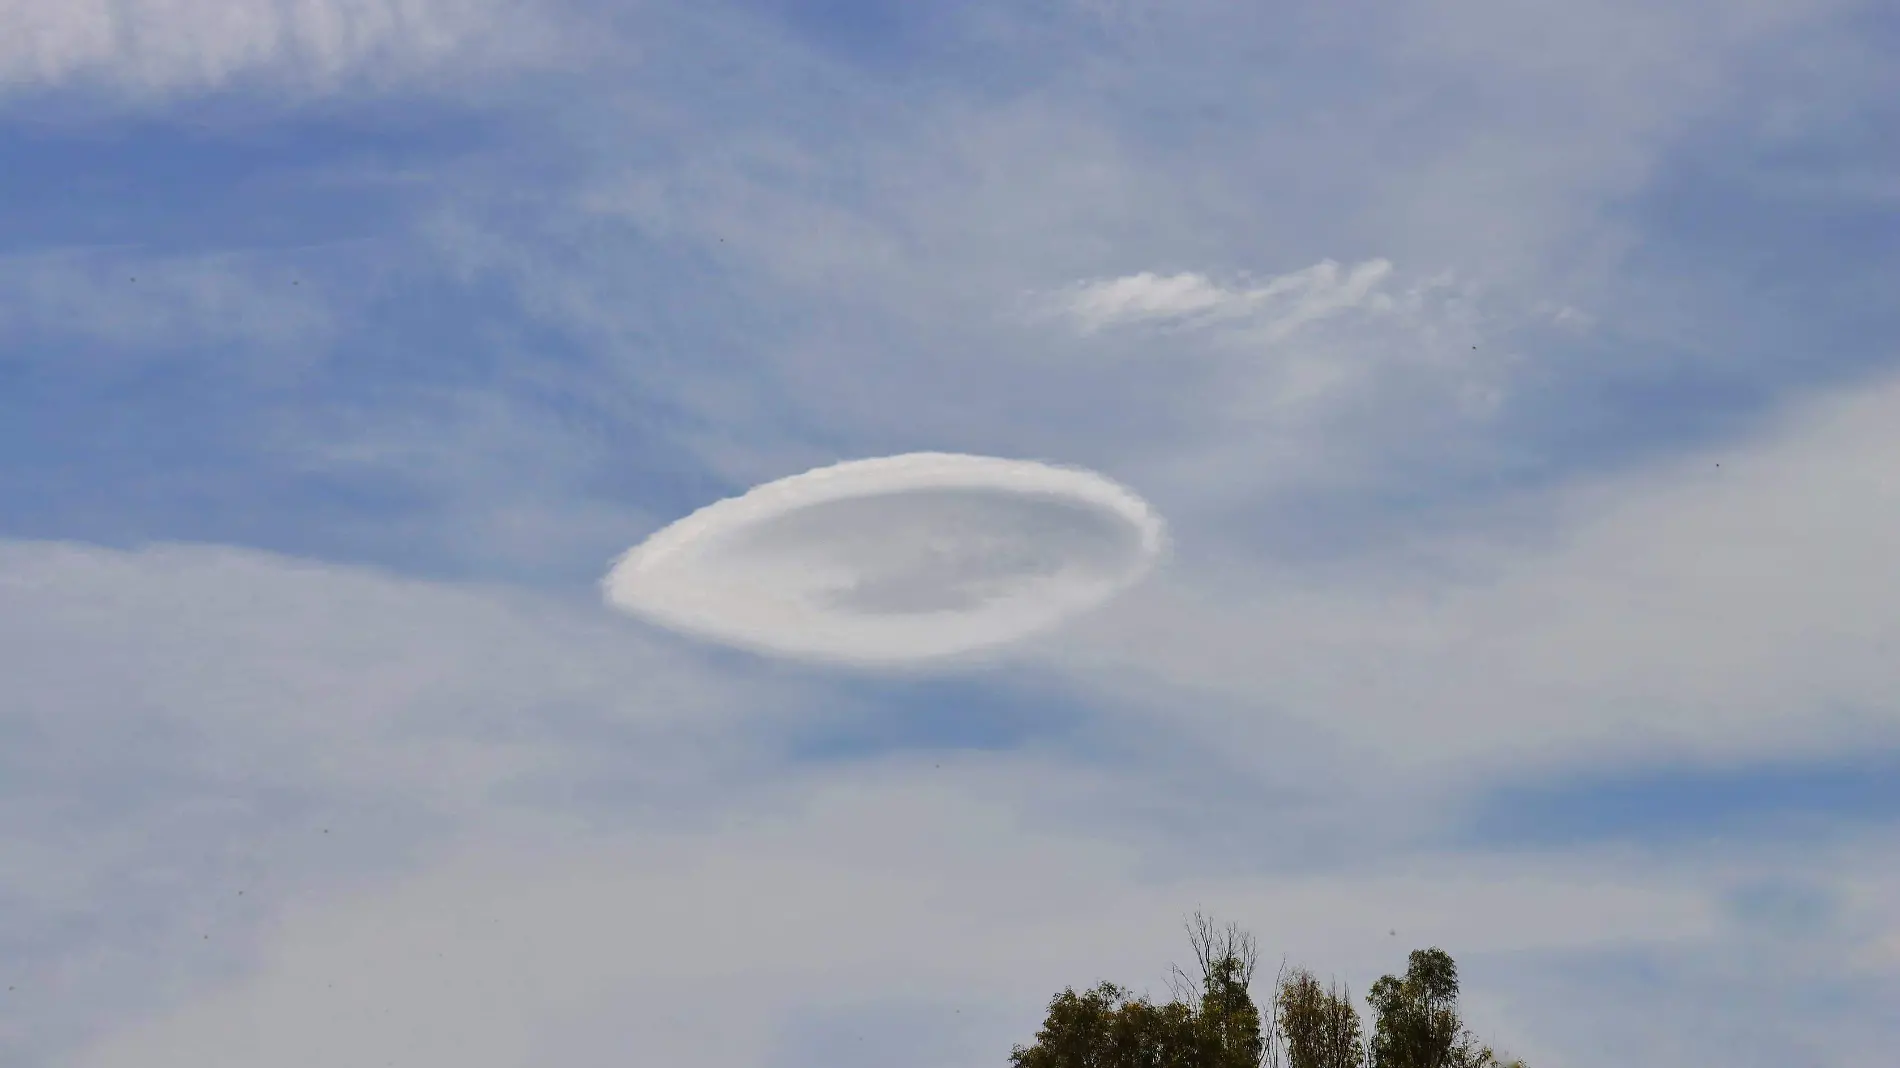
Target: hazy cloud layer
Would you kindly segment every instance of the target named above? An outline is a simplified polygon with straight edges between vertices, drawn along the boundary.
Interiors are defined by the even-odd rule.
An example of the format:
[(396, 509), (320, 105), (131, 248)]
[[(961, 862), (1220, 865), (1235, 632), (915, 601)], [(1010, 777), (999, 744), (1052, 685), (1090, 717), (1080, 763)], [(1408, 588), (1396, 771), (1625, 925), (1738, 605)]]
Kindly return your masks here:
[[(1016, 1041), (1049, 989), (1107, 974), (1142, 975), (1157, 986), (1179, 938), (1174, 916), (1214, 897), (1292, 954), (1325, 953), (1329, 964), (1363, 975), (1396, 954), (1388, 928), (1465, 947), (1469, 961), (1504, 945), (1517, 953), (1707, 939), (1718, 921), (1691, 887), (1632, 885), (1622, 876), (1528, 866), (1456, 872), (1361, 873), (1349, 878), (1130, 881), (1127, 853), (1112, 843), (1026, 833), (958, 775), (922, 782), (912, 773), (843, 778), (756, 826), (685, 840), (640, 836), (485, 849), (458, 856), (381, 894), (289, 909), (264, 943), (256, 977), (79, 1057), (79, 1065), (321, 1065), (378, 1055), (477, 1068), (637, 1051), (638, 1056), (719, 1066), (773, 1063), (799, 1022), (836, 1007), (923, 998), (947, 1005), (944, 1048), (899, 1048), (907, 1064), (982, 1063), (984, 1050)], [(719, 990), (746, 1010), (719, 1027), (704, 1004)], [(900, 1038), (882, 1020), (863, 1028), (881, 1045)], [(1116, 945), (1099, 938), (1106, 928), (1124, 932)]]
[[(1269, 951), (1364, 984), (1431, 940), (1459, 956), (1479, 1028), (1539, 1066), (1876, 1062), (1892, 1049), (1900, 985), (1891, 609), (1897, 259), (1881, 177), (1894, 171), (1895, 29), (1873, 3), (956, 4), (0, 3), (0, 80), (13, 101), (0, 242), (0, 690), (0, 1062), (99, 1066), (404, 1055), (425, 1066), (636, 1060), (776, 1068), (995, 1064), (1059, 985), (1111, 978), (1159, 990), (1184, 911), (1200, 905), (1254, 926)], [(1173, 561), (1140, 588), (1007, 658), (927, 677), (878, 677), (713, 648), (611, 616), (594, 584), (616, 553), (712, 500), (841, 459), (927, 451), (1045, 458), (1107, 473), (1168, 516)], [(1085, 536), (1035, 517), (1015, 527), (1030, 567)], [(825, 559), (834, 515), (819, 515), (797, 544)], [(916, 583), (864, 590), (880, 605), (916, 604)], [(943, 501), (899, 518), (930, 531)]]
[(315, 283), (308, 285), (282, 264), (250, 254), (157, 257), (115, 250), (63, 250), (0, 259), (0, 337), (12, 339), (12, 359), (27, 357), (50, 340), (89, 342), (87, 355), (72, 355), (73, 345), (64, 345), (63, 358), (94, 361), (89, 352), (100, 352), (107, 367), (161, 358), (177, 359), (180, 348), (203, 360), (206, 347), (242, 346), (250, 358), (232, 371), (266, 373), (282, 364), (282, 355), (319, 353), (334, 336), (334, 324)]
[(1809, 404), (1760, 440), (1698, 450), (1638, 475), (1579, 485), (1473, 517), (1463, 530), (1422, 533), (1352, 570), (1299, 573), (1207, 558), (1196, 577), (1141, 593), (1089, 629), (1104, 643), (1086, 651), (1082, 674), (1149, 670), (1174, 685), (1224, 694), (1219, 731), (1258, 736), (1244, 708), (1310, 717), (1388, 760), (1415, 763), (1434, 777), (1469, 761), (1496, 772), (1537, 764), (1619, 760), (1735, 762), (1796, 753), (1844, 755), (1864, 745), (1891, 746), (1900, 732), (1900, 672), (1889, 652), (1900, 637), (1887, 558), (1890, 532), (1900, 527), (1900, 495), (1889, 458), (1900, 445), (1900, 390), (1890, 381)]
[(0, 4), (0, 23), (9, 29), (0, 45), (0, 89), (29, 90), (81, 84), (117, 91), (165, 96), (221, 88), (237, 80), (293, 89), (333, 89), (354, 82), (380, 82), (472, 62), (494, 64), (531, 56), (552, 44), (552, 28), (532, 5), (503, 0), (182, 0), (7, 0)]

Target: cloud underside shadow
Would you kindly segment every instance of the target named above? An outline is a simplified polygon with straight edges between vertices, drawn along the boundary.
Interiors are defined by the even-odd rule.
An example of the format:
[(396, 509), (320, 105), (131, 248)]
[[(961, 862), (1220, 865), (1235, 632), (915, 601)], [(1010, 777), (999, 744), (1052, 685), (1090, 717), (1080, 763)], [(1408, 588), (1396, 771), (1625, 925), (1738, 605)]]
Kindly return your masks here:
[(1143, 577), (1163, 548), (1163, 524), (1139, 497), (1094, 473), (1027, 462), (964, 455), (914, 454), (833, 465), (767, 484), (694, 513), (630, 550), (603, 582), (609, 604), (684, 631), (774, 653), (847, 663), (905, 665), (985, 650), (1040, 631), (1108, 599)]

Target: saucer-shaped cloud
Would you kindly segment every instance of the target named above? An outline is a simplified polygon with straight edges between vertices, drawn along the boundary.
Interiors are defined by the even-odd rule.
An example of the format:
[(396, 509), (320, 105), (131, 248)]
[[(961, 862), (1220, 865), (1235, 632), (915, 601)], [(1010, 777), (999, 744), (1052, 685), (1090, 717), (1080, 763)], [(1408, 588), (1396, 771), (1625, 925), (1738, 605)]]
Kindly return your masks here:
[(1103, 602), (1144, 577), (1163, 547), (1164, 524), (1138, 496), (1095, 473), (1029, 462), (958, 454), (920, 453), (842, 463), (772, 482), (698, 510), (623, 555), (602, 583), (609, 604), (670, 628), (768, 653), (857, 664), (901, 664), (972, 652), (1029, 635)]

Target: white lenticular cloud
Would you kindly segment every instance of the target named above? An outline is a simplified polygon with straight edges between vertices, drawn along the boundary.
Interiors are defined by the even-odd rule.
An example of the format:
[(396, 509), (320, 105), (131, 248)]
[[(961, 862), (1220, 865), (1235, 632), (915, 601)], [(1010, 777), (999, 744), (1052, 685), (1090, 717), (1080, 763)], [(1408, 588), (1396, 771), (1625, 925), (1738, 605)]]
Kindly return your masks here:
[(1029, 636), (1100, 604), (1144, 577), (1162, 550), (1165, 526), (1144, 500), (1093, 472), (1029, 462), (959, 454), (919, 453), (842, 463), (772, 482), (698, 510), (625, 553), (602, 582), (610, 605), (684, 633), (775, 654), (860, 665), (896, 665), (970, 653)]

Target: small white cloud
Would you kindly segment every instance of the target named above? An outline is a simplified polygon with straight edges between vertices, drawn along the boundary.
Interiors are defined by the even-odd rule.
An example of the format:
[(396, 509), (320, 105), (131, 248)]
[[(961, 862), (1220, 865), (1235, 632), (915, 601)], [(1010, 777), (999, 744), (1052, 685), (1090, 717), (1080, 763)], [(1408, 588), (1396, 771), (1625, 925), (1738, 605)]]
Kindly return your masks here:
[(1216, 285), (1203, 275), (1192, 273), (1165, 275), (1144, 272), (1125, 277), (1085, 284), (1077, 288), (1070, 301), (1068, 311), (1089, 331), (1134, 321), (1177, 318), (1204, 312), (1230, 304), (1237, 295)]
[(967, 455), (919, 453), (839, 464), (773, 482), (702, 509), (654, 535), (623, 557), (603, 582), (610, 604), (682, 631), (774, 653), (861, 664), (899, 663), (960, 654), (1022, 638), (1096, 605), (1143, 577), (1162, 548), (1163, 524), (1137, 496), (1094, 473), (1033, 463)]
[(1250, 286), (1227, 288), (1198, 273), (1159, 274), (1148, 272), (1080, 284), (1061, 300), (1061, 307), (1085, 332), (1155, 321), (1196, 322), (1235, 320), (1266, 328), (1274, 337), (1282, 337), (1309, 323), (1353, 307), (1390, 308), (1391, 299), (1375, 291), (1393, 269), (1388, 261), (1377, 259), (1360, 263), (1342, 273), (1341, 265), (1330, 260)]

